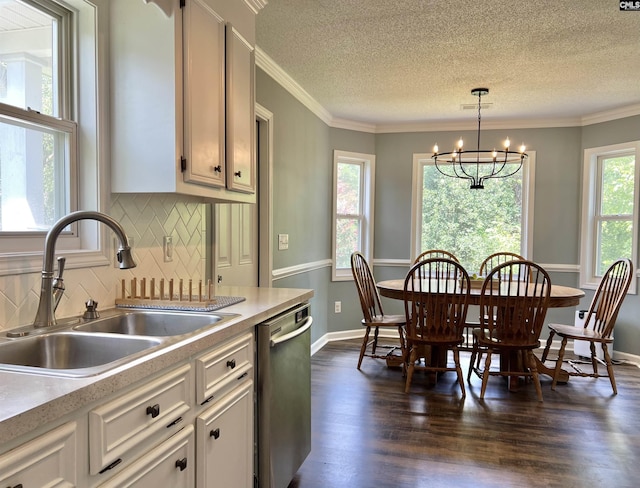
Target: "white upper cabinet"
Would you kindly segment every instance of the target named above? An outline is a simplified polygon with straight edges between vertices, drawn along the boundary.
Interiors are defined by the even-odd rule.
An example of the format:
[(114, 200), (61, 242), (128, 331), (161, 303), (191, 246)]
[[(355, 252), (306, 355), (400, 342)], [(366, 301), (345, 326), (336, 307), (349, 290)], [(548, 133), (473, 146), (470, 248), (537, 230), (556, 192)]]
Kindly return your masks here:
[(174, 2), (153, 0), (110, 0), (110, 58), (112, 191), (118, 193), (178, 193), (203, 197), (212, 201), (255, 203), (255, 171), (254, 55), (256, 2), (243, 0), (178, 0)]
[(188, 0), (183, 8), (184, 70), (184, 179), (189, 182), (217, 187), (225, 186), (225, 54), (225, 21), (202, 0)]
[(229, 189), (251, 193), (255, 192), (256, 165), (255, 160), (255, 124), (254, 75), (254, 49), (233, 25), (229, 23), (226, 29), (226, 84), (227, 118), (226, 122), (227, 174), (226, 182)]

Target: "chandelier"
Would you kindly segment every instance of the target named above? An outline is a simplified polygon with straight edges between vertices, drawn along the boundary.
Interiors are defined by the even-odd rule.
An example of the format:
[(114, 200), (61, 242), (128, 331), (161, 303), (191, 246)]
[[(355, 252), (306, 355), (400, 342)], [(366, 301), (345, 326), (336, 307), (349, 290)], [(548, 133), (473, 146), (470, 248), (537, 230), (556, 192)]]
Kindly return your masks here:
[[(434, 147), (432, 158), (438, 171), (445, 176), (469, 180), (471, 189), (484, 189), (484, 183), (487, 179), (508, 177), (517, 173), (528, 156), (525, 152), (525, 145), (521, 146), (519, 151), (510, 150), (510, 139), (506, 139), (503, 150), (480, 150), (481, 109), (481, 98), (489, 93), (489, 88), (475, 88), (471, 90), (471, 94), (478, 97), (478, 114), (477, 145), (475, 150), (464, 150), (462, 137), (457, 144), (457, 148), (451, 152), (439, 153), (437, 143)], [(516, 166), (512, 167), (515, 162)]]

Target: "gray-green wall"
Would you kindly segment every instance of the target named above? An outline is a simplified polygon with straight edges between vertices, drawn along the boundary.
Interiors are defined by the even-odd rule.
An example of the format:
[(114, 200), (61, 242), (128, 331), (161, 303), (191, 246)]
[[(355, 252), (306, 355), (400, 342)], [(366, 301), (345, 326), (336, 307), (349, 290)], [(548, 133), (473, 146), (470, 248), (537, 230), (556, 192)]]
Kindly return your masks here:
[[(475, 141), (475, 132), (435, 132), (374, 134), (329, 127), (258, 67), (256, 75), (256, 101), (274, 114), (274, 240), (278, 233), (289, 233), (289, 251), (274, 251), (274, 270), (326, 260), (331, 257), (332, 169), (333, 149), (376, 154), (376, 163), (374, 260), (410, 260), (412, 165), (413, 153), (428, 153), (436, 142), (441, 146), (462, 136), (469, 141)], [(640, 116), (623, 119), (580, 127), (482, 131), (483, 144), (499, 147), (506, 135), (518, 146), (522, 140), (536, 153), (533, 260), (553, 265), (579, 265), (583, 149), (640, 139)], [(353, 282), (332, 282), (330, 268), (325, 267), (276, 281), (275, 286), (311, 287), (315, 289), (313, 342), (328, 333), (357, 329), (362, 316)], [(631, 294), (626, 299), (616, 327), (615, 350), (640, 356), (640, 297)], [(403, 277), (409, 266), (378, 266), (374, 270), (378, 280)], [(551, 272), (553, 283), (578, 286), (578, 272)], [(573, 323), (574, 309), (551, 309), (547, 321)], [(388, 312), (401, 312), (401, 304), (384, 300)], [(334, 314), (334, 301), (342, 301), (342, 314)], [(579, 308), (587, 308), (592, 294), (588, 291)]]

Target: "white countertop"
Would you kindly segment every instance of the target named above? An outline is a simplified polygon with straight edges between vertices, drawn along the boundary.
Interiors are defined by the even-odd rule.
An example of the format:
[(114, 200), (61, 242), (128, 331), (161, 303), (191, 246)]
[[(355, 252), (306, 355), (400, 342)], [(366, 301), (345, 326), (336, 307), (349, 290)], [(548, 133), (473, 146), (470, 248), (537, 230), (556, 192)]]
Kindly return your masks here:
[(0, 371), (0, 438), (4, 443), (23, 435), (46, 423), (52, 422), (89, 404), (97, 401), (125, 387), (154, 373), (188, 358), (242, 332), (250, 330), (256, 325), (313, 296), (313, 290), (302, 289), (242, 287), (224, 287), (216, 288), (217, 295), (246, 297), (244, 301), (221, 309), (220, 313), (236, 314), (240, 316), (203, 332), (196, 332), (175, 343), (99, 375), (79, 378), (73, 378)]

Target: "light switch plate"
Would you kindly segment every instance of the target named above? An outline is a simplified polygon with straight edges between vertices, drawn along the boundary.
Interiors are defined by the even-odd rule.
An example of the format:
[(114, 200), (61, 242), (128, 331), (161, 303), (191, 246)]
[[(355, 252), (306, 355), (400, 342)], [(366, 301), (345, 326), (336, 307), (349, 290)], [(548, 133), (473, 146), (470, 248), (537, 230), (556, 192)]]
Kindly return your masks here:
[(278, 250), (286, 250), (288, 249), (289, 235), (287, 234), (278, 234)]
[(164, 236), (163, 241), (163, 256), (164, 262), (172, 262), (173, 260), (173, 253), (174, 249), (172, 240), (172, 236)]

